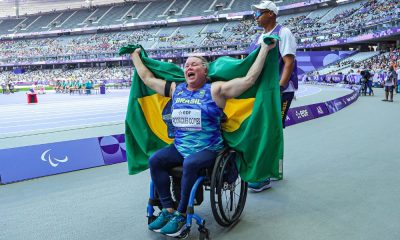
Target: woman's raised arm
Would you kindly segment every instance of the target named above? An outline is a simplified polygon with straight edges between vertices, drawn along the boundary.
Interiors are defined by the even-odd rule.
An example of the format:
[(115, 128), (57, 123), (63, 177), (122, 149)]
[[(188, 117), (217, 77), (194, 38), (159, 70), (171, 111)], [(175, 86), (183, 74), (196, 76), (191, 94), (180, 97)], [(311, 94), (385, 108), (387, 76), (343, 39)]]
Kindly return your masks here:
[[(159, 94), (163, 96), (165, 96), (165, 90), (166, 82), (165, 80), (156, 78), (152, 72), (144, 65), (140, 57), (140, 53), (141, 49), (137, 48), (131, 55), (132, 60), (137, 72), (145, 85), (150, 88), (157, 92)], [(171, 85), (170, 90), (168, 93), (168, 96), (171, 96), (175, 89), (175, 85), (174, 81)]]
[(217, 100), (217, 105), (220, 101), (224, 106), (224, 100), (226, 99), (238, 97), (240, 95), (252, 86), (254, 85), (259, 76), (262, 71), (268, 53), (270, 49), (274, 48), (276, 46), (276, 42), (272, 43), (274, 44), (267, 45), (262, 41), (260, 51), (256, 59), (250, 68), (246, 76), (238, 78), (233, 79), (229, 81), (223, 82), (217, 82), (213, 83), (212, 90), (214, 99)]

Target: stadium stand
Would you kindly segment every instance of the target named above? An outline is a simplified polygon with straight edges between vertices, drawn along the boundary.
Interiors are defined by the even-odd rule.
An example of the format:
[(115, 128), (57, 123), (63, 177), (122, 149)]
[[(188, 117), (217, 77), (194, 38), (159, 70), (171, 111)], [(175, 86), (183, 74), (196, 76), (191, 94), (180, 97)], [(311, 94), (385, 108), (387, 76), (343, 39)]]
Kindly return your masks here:
[[(179, 58), (191, 53), (235, 55), (246, 54), (246, 50), (255, 40), (259, 34), (249, 6), (259, 1), (221, 0), (190, 1), (176, 0), (134, 1), (130, 2), (120, 1), (97, 1), (95, 7), (77, 0), (73, 0), (66, 4), (46, 2), (47, 9), (42, 8), (42, 0), (36, 0), (20, 8), (20, 18), (7, 17), (8, 13), (2, 11), (0, 16), (4, 16), (0, 21), (0, 69), (3, 65), (5, 72), (10, 71), (13, 65), (22, 65), (28, 68), (32, 63), (61, 64), (70, 61), (75, 61), (75, 67), (88, 67), (83, 64), (77, 64), (77, 60), (121, 62), (117, 66), (126, 65), (126, 60), (120, 58), (117, 54), (119, 48), (127, 44), (136, 43), (140, 44), (153, 56), (160, 58)], [(338, 3), (327, 0), (329, 4), (285, 10), (288, 4), (302, 4), (301, 1), (286, 1), (277, 3), (283, 8), (277, 21), (289, 27), (296, 36), (300, 49), (310, 49), (321, 46), (317, 44), (345, 38), (356, 37), (377, 31), (390, 30), (399, 23), (400, 7), (398, 0), (366, 0)], [(382, 52), (363, 52), (372, 48), (355, 43), (351, 47), (361, 52), (347, 58), (339, 59), (323, 69), (317, 69), (321, 74), (351, 71), (352, 65), (371, 60)], [(177, 25), (178, 19), (190, 17), (192, 18)], [(228, 17), (228, 13), (242, 13), (237, 17)], [(50, 70), (42, 70), (55, 77), (59, 70), (52, 74)], [(383, 47), (377, 47), (379, 51), (384, 51)], [(6, 4), (0, 1), (0, 6)], [(55, 69), (60, 67), (53, 65)]]
[(131, 75), (132, 68), (128, 67), (101, 68), (92, 67), (90, 68), (68, 69), (67, 70), (57, 69), (53, 69), (39, 70), (29, 71), (22, 74), (15, 74), (11, 71), (5, 72), (0, 72), (0, 82), (9, 80), (15, 82), (40, 82), (49, 83), (56, 80), (80, 81), (84, 81), (90, 79), (94, 81), (107, 80), (128, 80)]
[(336, 63), (337, 64), (320, 70), (319, 71), (320, 74), (328, 74), (341, 72), (346, 73), (348, 73), (351, 68), (351, 66), (355, 63), (359, 63), (371, 58), (380, 54), (380, 52), (360, 52), (356, 54), (342, 60)]

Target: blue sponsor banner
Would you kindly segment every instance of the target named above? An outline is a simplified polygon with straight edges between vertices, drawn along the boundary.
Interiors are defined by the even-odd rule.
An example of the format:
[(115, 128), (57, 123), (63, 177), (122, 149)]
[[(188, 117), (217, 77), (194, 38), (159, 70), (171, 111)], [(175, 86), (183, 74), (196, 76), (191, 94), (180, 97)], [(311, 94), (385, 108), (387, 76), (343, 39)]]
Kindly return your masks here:
[(325, 103), (326, 106), (329, 111), (330, 114), (338, 111), (351, 104), (356, 101), (359, 95), (358, 90), (356, 89), (354, 89), (352, 93), (336, 99), (326, 102)]
[(291, 112), (291, 108), (290, 110), (289, 108), (288, 113), (285, 120), (285, 125), (286, 127), (289, 126), (296, 124), (294, 120), (291, 115), (292, 114), (288, 114)]
[(288, 112), (287, 117), (285, 121), (286, 126), (288, 126), (306, 121), (311, 120), (315, 118), (311, 110), (308, 106), (299, 106), (301, 107), (297, 107), (289, 109)]
[(336, 107), (335, 103), (332, 99), (332, 101), (325, 102), (325, 104), (330, 114), (337, 112), (338, 110)]
[(0, 180), (2, 184), (28, 179), (45, 176), (67, 172), (104, 165), (103, 157), (101, 151), (97, 137), (89, 139), (85, 139), (61, 142), (46, 144), (0, 150)]
[(329, 101), (321, 103), (312, 104), (310, 105), (297, 107), (289, 109), (285, 122), (286, 126), (289, 126), (321, 117), (334, 113), (342, 109), (357, 100), (358, 96), (358, 91), (354, 89), (354, 92), (345, 96)]
[(352, 84), (359, 84), (361, 79), (361, 75), (359, 74), (351, 74), (347, 75), (347, 81)]
[(359, 95), (358, 91), (355, 91), (351, 94), (347, 95), (344, 97), (344, 101), (345, 101), (347, 105), (349, 105), (356, 101)]
[(344, 108), (346, 105), (345, 100), (344, 102), (343, 97), (333, 100), (333, 102), (337, 110), (338, 111)]
[(329, 75), (326, 75), (326, 80), (327, 82), (331, 82), (338, 83), (343, 81), (344, 79), (344, 75), (340, 74), (333, 74)]
[(314, 104), (308, 105), (308, 106), (312, 113), (315, 118), (317, 118), (325, 116), (330, 114), (325, 104), (323, 103), (316, 103), (318, 104)]

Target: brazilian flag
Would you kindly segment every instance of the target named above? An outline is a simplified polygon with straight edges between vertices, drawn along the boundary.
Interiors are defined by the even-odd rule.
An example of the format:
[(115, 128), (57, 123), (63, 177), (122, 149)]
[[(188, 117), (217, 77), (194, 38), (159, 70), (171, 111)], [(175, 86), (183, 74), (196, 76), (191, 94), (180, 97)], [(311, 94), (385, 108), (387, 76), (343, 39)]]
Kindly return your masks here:
[[(255, 85), (237, 98), (228, 100), (224, 112), (228, 119), (222, 126), (224, 141), (238, 153), (237, 161), (241, 179), (251, 182), (263, 180), (268, 177), (282, 179), (283, 139), (280, 99), (278, 64), (278, 49), (274, 48), (269, 52), (262, 72)], [(148, 158), (159, 149), (173, 143), (173, 139), (168, 132), (168, 127), (162, 116), (171, 105), (170, 98), (161, 96), (151, 89), (145, 86), (139, 76), (135, 71), (133, 78), (125, 124), (125, 134), (129, 174), (135, 174), (148, 168)], [(209, 76), (212, 81), (228, 81), (235, 78), (245, 76), (258, 55), (260, 47), (248, 55), (245, 59), (236, 59), (229, 57), (221, 57), (209, 64)], [(149, 58), (142, 48), (141, 58), (145, 66), (158, 78), (168, 81), (185, 82), (183, 70), (174, 64), (160, 61)], [(131, 53), (141, 45), (129, 45), (120, 49), (120, 54)], [(269, 43), (274, 37), (267, 37), (264, 41)]]

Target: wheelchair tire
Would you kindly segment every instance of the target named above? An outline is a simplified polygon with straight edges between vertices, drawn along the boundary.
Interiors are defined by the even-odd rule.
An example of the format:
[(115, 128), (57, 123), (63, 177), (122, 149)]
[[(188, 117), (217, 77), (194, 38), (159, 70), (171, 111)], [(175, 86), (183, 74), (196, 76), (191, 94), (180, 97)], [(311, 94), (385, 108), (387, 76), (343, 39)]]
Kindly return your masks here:
[(232, 165), (230, 164), (236, 164), (235, 160), (236, 158), (236, 153), (230, 149), (226, 149), (217, 157), (211, 177), (210, 196), (210, 200), (213, 214), (215, 219), (219, 225), (226, 227), (230, 226), (238, 221), (241, 214), (244, 208), (247, 196), (247, 190), (248, 186), (247, 183), (242, 180), (238, 174), (236, 180), (229, 184), (225, 175), (228, 169), (231, 169)]

